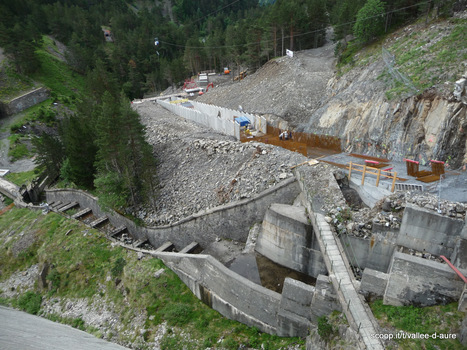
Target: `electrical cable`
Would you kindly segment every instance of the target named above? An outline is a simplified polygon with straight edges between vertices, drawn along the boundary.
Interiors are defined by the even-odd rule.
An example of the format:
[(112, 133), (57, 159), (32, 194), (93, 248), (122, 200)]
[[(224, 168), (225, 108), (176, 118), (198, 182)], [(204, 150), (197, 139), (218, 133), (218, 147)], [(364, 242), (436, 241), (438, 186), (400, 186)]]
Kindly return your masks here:
[[(249, 46), (258, 45), (258, 42), (247, 43), (241, 44), (232, 45), (210, 46), (189, 46), (177, 44), (172, 43), (159, 40), (160, 42), (166, 45), (180, 48), (197, 49), (210, 49), (231, 48), (245, 46)], [(375, 18), (393, 13), (394, 13), (418, 6), (427, 4), (432, 1), (428, 0), (412, 5), (397, 9), (392, 10), (376, 15), (363, 18), (365, 20)], [(313, 34), (319, 32), (321, 32), (326, 29), (324, 28), (294, 35), (293, 37), (298, 37), (306, 35)], [(332, 27), (336, 28), (356, 23), (356, 19), (355, 21), (351, 21), (337, 25)], [(264, 40), (260, 43), (268, 43), (276, 41), (271, 38), (271, 40)], [(276, 39), (277, 40), (288, 39), (292, 36), (287, 36)], [(228, 4), (230, 5), (234, 3)]]

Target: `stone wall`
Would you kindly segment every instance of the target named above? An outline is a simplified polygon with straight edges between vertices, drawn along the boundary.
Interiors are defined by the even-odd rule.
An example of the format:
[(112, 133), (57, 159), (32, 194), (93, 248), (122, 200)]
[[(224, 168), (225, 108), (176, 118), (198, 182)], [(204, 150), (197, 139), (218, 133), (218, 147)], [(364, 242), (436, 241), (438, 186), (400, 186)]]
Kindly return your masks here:
[(310, 324), (310, 308), (312, 301), (314, 287), (289, 278), (285, 280), (282, 295), (256, 284), (232, 271), (209, 255), (197, 255), (161, 252), (163, 253), (151, 253), (160, 259), (178, 275), (181, 279), (199, 299), (226, 317), (257, 328), (263, 332), (284, 336), (307, 336)]
[(436, 255), (444, 255), (449, 258), (453, 253), (456, 242), (460, 235), (464, 225), (464, 221), (447, 217), (431, 211), (409, 204), (408, 203), (405, 209), (399, 234), (397, 240), (397, 244), (402, 246), (420, 251), (424, 251)]
[[(387, 286), (384, 295), (384, 304), (388, 304), (397, 306), (404, 305), (428, 306), (440, 304), (445, 304), (458, 301), (462, 293), (464, 287), (464, 283), (448, 265), (434, 261), (398, 252), (395, 252), (389, 272), (389, 276)], [(466, 275), (466, 270), (460, 272)]]
[(316, 238), (313, 233), (313, 229), (307, 218), (305, 208), (280, 204), (272, 204), (267, 211), (263, 221), (262, 228), (257, 241), (255, 250), (278, 264), (285, 266), (316, 278), (320, 274), (325, 274), (327, 271)]
[(210, 244), (218, 237), (245, 242), (251, 225), (262, 221), (266, 210), (271, 203), (292, 203), (299, 193), (299, 188), (295, 179), (289, 178), (251, 198), (230, 203), (206, 210), (190, 216), (174, 224), (155, 227), (144, 227), (138, 226), (132, 221), (112, 211), (104, 212), (98, 204), (97, 198), (83, 191), (70, 189), (55, 189), (46, 191), (46, 198), (49, 203), (54, 201), (71, 202), (76, 201), (84, 208), (91, 208), (94, 214), (99, 217), (107, 215), (112, 225), (116, 227), (124, 225), (135, 239), (143, 240), (148, 239), (155, 248), (170, 240), (175, 246), (179, 250), (194, 241), (198, 242), (202, 247)]
[(0, 116), (6, 116), (16, 114), (45, 100), (49, 97), (49, 93), (47, 89), (41, 87), (16, 98), (8, 102), (0, 103)]

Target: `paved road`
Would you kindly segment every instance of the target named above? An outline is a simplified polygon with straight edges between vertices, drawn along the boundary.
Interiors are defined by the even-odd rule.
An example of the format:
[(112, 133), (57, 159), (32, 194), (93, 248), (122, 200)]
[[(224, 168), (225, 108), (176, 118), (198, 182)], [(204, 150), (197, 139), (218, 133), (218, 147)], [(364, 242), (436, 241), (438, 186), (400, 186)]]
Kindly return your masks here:
[(27, 350), (31, 349), (38, 350), (124, 350), (127, 348), (97, 338), (89, 334), (66, 325), (61, 324), (16, 310), (0, 306), (0, 349), (5, 350)]

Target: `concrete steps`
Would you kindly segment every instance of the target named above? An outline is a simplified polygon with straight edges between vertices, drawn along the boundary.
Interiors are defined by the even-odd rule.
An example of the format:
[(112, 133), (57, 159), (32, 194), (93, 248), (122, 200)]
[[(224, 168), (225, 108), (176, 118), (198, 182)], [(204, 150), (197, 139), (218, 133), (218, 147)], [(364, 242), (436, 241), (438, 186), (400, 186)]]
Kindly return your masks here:
[(134, 242), (133, 246), (136, 248), (138, 248), (145, 244), (149, 243), (150, 242), (146, 239), (147, 240), (138, 240)]
[(123, 225), (121, 226), (120, 226), (111, 231), (110, 236), (110, 237), (115, 238), (115, 237), (120, 235), (125, 232), (127, 232), (127, 227)]
[(169, 241), (167, 242), (166, 242), (154, 251), (157, 252), (169, 252), (173, 251), (175, 247), (173, 243)]
[(182, 249), (179, 253), (182, 253), (187, 254), (192, 253), (201, 248), (197, 242), (193, 242), (191, 243)]
[(73, 219), (78, 219), (90, 213), (92, 213), (92, 210), (89, 208), (84, 208), (84, 209), (73, 215), (72, 216)]
[(103, 216), (103, 217), (98, 218), (89, 224), (93, 228), (99, 227), (97, 226), (101, 225), (107, 221), (108, 221), (108, 217), (107, 216)]
[(77, 207), (80, 204), (77, 202), (72, 202), (68, 204), (63, 206), (58, 209), (59, 212), (64, 212), (70, 209)]
[(62, 205), (62, 202), (61, 201), (57, 201), (55, 202), (49, 203), (49, 207), (53, 210), (57, 210), (58, 207)]

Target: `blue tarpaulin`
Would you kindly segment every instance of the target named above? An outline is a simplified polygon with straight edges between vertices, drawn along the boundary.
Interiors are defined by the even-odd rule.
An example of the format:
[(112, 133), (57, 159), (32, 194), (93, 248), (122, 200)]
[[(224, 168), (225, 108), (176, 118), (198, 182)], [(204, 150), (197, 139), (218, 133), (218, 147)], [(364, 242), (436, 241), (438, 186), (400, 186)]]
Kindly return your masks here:
[(250, 124), (250, 120), (246, 117), (244, 116), (240, 116), (242, 117), (237, 117), (235, 118), (235, 122), (236, 122), (242, 126), (247, 126), (245, 125)]

